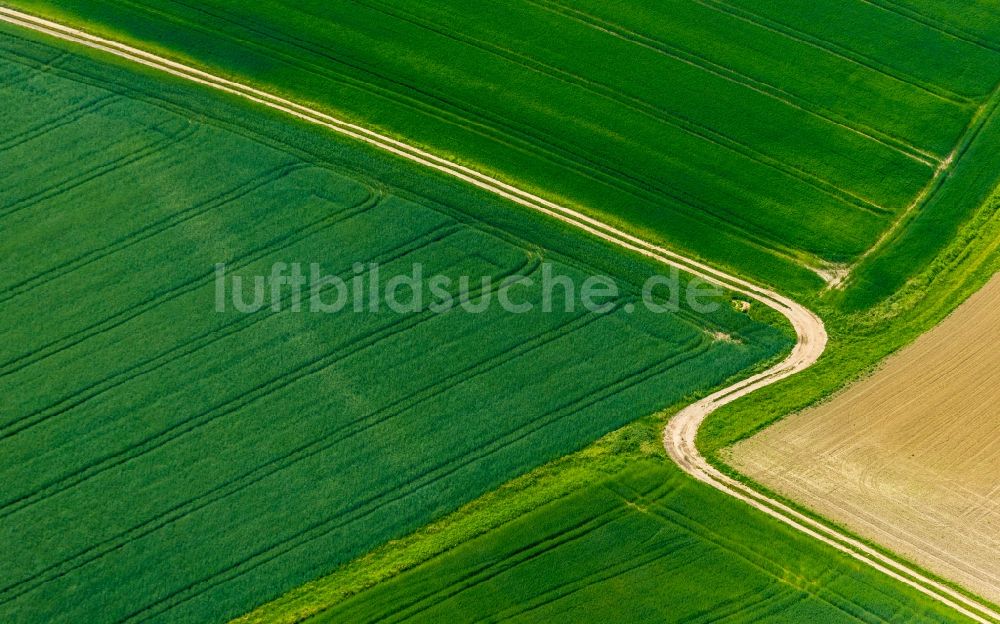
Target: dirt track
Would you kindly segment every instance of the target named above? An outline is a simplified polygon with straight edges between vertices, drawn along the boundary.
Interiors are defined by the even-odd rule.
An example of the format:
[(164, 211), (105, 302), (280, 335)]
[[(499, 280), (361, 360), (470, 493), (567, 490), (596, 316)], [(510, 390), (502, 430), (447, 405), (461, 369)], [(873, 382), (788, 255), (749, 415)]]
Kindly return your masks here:
[(11, 9), (0, 7), (0, 20), (47, 35), (102, 51), (214, 89), (229, 93), (363, 142), (479, 187), (528, 208), (541, 212), (616, 245), (749, 297), (774, 309), (786, 317), (796, 330), (799, 340), (789, 357), (769, 370), (720, 391), (684, 409), (673, 418), (664, 432), (664, 443), (669, 455), (690, 475), (800, 531), (809, 535), (953, 608), (973, 620), (985, 624), (1000, 622), (1000, 615), (981, 602), (967, 597), (925, 576), (904, 562), (881, 554), (837, 530), (810, 518), (720, 473), (707, 462), (694, 445), (697, 430), (710, 412), (727, 403), (811, 366), (824, 351), (827, 337), (822, 321), (808, 309), (778, 294), (623, 232), (585, 215), (399, 141), (243, 84), (237, 83), (129, 46)]
[(827, 404), (786, 419), (733, 449), (731, 465), (761, 482), (915, 561), (944, 577), (952, 579), (994, 601), (1000, 602), (1000, 354), (1000, 277), (996, 277), (940, 325), (894, 357), (872, 377), (853, 386)]

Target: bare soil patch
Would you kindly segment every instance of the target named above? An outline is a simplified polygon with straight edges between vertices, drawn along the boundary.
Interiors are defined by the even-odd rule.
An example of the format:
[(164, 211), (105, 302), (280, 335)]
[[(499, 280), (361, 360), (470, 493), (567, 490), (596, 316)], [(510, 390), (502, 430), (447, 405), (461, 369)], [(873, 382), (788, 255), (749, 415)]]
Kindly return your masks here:
[(790, 417), (729, 450), (725, 459), (736, 469), (783, 494), (995, 602), (1000, 602), (1000, 275), (996, 277), (939, 326), (887, 361), (883, 368), (825, 404)]

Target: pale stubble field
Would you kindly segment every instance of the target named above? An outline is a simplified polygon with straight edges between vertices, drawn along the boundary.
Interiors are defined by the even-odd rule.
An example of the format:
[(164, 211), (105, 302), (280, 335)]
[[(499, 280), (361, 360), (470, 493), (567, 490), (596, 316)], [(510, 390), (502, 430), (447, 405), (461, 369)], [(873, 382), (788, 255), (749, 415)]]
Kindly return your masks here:
[(728, 451), (727, 460), (733, 467), (773, 489), (958, 583), (993, 601), (1000, 601), (1000, 448), (1000, 320), (1000, 276), (996, 276), (943, 323), (892, 358), (874, 375), (852, 386), (825, 404), (792, 416)]

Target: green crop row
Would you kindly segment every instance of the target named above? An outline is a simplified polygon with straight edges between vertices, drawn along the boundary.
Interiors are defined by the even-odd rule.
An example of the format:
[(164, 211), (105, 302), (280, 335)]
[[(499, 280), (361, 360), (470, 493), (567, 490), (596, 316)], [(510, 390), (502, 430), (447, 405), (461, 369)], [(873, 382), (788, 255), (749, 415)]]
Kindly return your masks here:
[[(815, 292), (821, 281), (811, 268), (856, 261), (905, 213), (961, 138), (1000, 76), (997, 51), (977, 40), (988, 35), (962, 36), (883, 7), (889, 0), (842, 8), (835, 2), (784, 6), (716, 0), (615, 4), (525, 0), (516, 3), (398, 2), (380, 0), (235, 3), (227, 0), (197, 3), (20, 0), (16, 6), (62, 18), (268, 88), (384, 130), (584, 210), (614, 224), (794, 292)], [(990, 187), (996, 171), (975, 160), (971, 164)], [(894, 256), (890, 269), (905, 278), (911, 267)]]
[[(627, 311), (655, 266), (497, 198), (332, 135), (176, 80), (78, 55), (30, 33), (6, 26), (0, 30), (0, 96), (11, 112), (0, 133), (0, 221), (4, 266), (0, 268), (0, 535), (0, 620), (6, 622), (225, 621), (411, 531), (542, 463), (574, 451), (637, 417), (706, 390), (790, 348), (788, 332), (735, 311), (723, 292), (715, 313)], [(255, 312), (218, 305), (217, 263), (248, 284), (278, 263), (320, 264), (327, 275), (372, 277), (375, 262), (383, 283), (421, 263), (424, 274), (493, 279), (472, 292), (473, 302), (492, 297), (504, 276), (540, 277), (544, 262), (579, 285), (589, 275), (610, 275), (621, 287), (612, 312), (563, 311), (511, 314), (494, 305), (475, 315), (462, 310), (294, 312), (288, 288)], [(523, 294), (539, 304), (538, 289)]]
[(579, 622), (602, 621), (657, 622), (848, 622), (957, 622), (955, 616), (905, 587), (878, 577), (878, 573), (797, 533), (685, 476), (664, 458), (659, 443), (660, 419), (647, 419), (608, 436), (583, 453), (563, 459), (505, 487), (478, 506), (470, 506), (406, 540), (385, 546), (360, 561), (236, 621), (240, 624), (307, 622), (460, 622), (512, 620), (520, 622)]

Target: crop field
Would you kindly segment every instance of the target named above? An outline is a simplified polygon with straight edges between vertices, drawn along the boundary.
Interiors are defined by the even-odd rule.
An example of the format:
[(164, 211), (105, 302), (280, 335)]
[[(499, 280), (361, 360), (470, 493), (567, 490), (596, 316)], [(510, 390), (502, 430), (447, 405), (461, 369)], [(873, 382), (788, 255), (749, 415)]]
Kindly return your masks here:
[[(362, 623), (507, 621), (512, 622), (676, 622), (680, 623), (835, 622), (945, 622), (954, 621), (933, 606), (923, 608), (908, 588), (886, 583), (873, 572), (846, 558), (832, 557), (808, 538), (783, 529), (777, 533), (763, 515), (747, 514), (737, 504), (686, 478), (673, 465), (648, 459), (637, 461), (617, 475), (543, 507), (304, 621), (314, 624), (340, 622)], [(742, 522), (731, 522), (731, 516), (742, 516)]]
[(727, 460), (740, 471), (868, 537), (977, 592), (995, 602), (1000, 602), (1000, 491), (997, 482), (997, 467), (1000, 462), (1000, 422), (997, 405), (1000, 400), (1000, 358), (996, 346), (1000, 338), (1000, 278), (995, 278), (940, 325), (892, 358), (875, 375), (853, 386), (826, 404), (790, 417), (733, 448)]
[(906, 0), (790, 2), (734, 0), (641, 0), (625, 3), (520, 0), (503, 3), (413, 0), (287, 1), (20, 0), (12, 4), (160, 49), (165, 54), (245, 79), (427, 145), (434, 150), (591, 212), (599, 218), (799, 293), (814, 293), (823, 283), (850, 275), (844, 306), (865, 307), (884, 297), (933, 256), (1000, 179), (1000, 157), (992, 146), (1000, 135), (1000, 24), (957, 1)]
[[(5, 26), (0, 29), (0, 228), (0, 396), (0, 622), (221, 622), (412, 530), (551, 458), (559, 457), (634, 419), (708, 389), (788, 349), (787, 331), (735, 311), (724, 293), (716, 313), (626, 311), (655, 267), (495, 198), (332, 136), (176, 81), (88, 57)], [(510, 314), (493, 305), (482, 312), (296, 312), (288, 288), (256, 311), (218, 310), (217, 263), (246, 280), (268, 274), (275, 262), (320, 263), (324, 272), (363, 284), (377, 263), (382, 281), (407, 273), (419, 261), (426, 275), (489, 277), (538, 276), (544, 264), (578, 281), (588, 274), (610, 274), (622, 290), (609, 313), (568, 312)], [(489, 299), (495, 286), (473, 288), (469, 304)]]
[[(997, 601), (996, 419), (988, 395), (995, 383), (996, 282), (937, 330), (825, 406), (816, 403), (939, 321), (996, 270), (1000, 217), (1000, 24), (990, 3), (952, 0), (684, 0), (459, 2), (455, 0), (0, 0), (0, 513), (0, 622), (302, 622), (411, 621), (964, 622), (912, 561), (961, 590), (974, 611), (998, 617), (972, 593)], [(648, 310), (644, 282), (668, 269), (651, 256), (717, 276), (736, 291), (712, 294), (713, 312), (686, 301), (668, 314)], [(763, 491), (747, 502), (714, 476), (703, 458), (726, 462), (837, 523), (816, 539)], [(722, 402), (742, 394), (739, 383), (779, 361), (796, 344), (794, 355), (759, 378), (768, 386), (701, 422), (687, 409), (691, 445), (678, 455), (663, 420), (725, 384)], [(15, 7), (179, 61), (172, 66), (109, 42), (113, 54), (48, 38), (3, 7)], [(597, 275), (616, 284), (603, 312), (544, 307), (541, 285), (556, 273), (555, 300)], [(898, 560), (901, 577), (852, 546), (850, 530)], [(405, 288), (432, 276), (446, 280), (419, 296)], [(511, 313), (508, 283), (530, 310)], [(307, 287), (266, 281), (293, 271)], [(315, 280), (326, 283), (325, 297), (309, 297)], [(790, 420), (745, 440), (787, 413)], [(331, 295), (350, 302), (332, 312)]]

